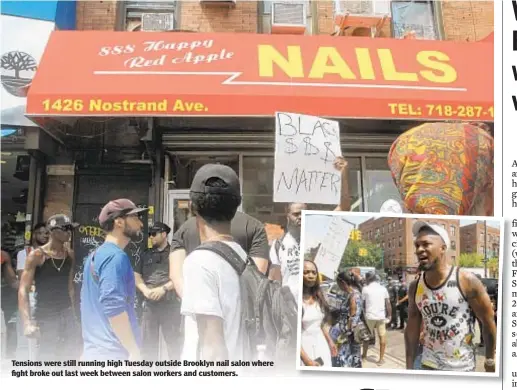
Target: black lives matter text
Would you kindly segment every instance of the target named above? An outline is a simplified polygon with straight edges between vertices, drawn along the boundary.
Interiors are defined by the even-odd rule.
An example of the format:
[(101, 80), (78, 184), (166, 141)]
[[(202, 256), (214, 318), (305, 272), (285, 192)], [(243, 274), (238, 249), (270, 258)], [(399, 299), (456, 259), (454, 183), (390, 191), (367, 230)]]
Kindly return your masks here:
[(336, 203), (340, 192), (341, 174), (332, 167), (336, 158), (341, 155), (339, 126), (337, 122), (311, 116), (287, 113), (276, 113), (276, 138), (274, 192), (275, 201), (299, 201), (309, 203)]

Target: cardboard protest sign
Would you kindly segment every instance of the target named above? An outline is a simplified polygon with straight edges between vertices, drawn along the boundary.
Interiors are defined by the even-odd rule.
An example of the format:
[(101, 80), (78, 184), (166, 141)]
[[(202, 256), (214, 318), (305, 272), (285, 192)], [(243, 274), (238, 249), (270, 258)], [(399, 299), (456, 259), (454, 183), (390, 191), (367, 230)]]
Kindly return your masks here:
[(275, 140), (274, 198), (274, 202), (295, 202), (337, 205), (339, 203), (341, 184), (341, 174), (332, 166), (337, 156), (341, 156), (340, 131), (338, 122), (317, 117), (291, 113), (277, 112), (276, 117)]
[(332, 218), (326, 234), (322, 242), (314, 260), (317, 265), (319, 272), (329, 278), (333, 279), (338, 268), (347, 245), (351, 230), (354, 230), (354, 225), (343, 218), (338, 216)]

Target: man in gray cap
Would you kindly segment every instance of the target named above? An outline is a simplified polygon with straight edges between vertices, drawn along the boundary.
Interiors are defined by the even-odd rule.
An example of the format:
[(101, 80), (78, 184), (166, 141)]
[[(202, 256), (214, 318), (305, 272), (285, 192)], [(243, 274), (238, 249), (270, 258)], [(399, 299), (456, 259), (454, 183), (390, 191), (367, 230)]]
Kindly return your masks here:
[[(38, 360), (60, 360), (75, 358), (74, 353), (78, 348), (73, 342), (74, 334), (78, 329), (78, 324), (75, 323), (73, 306), (75, 301), (74, 297), (73, 274), (75, 261), (73, 252), (65, 246), (70, 240), (72, 231), (79, 225), (66, 216), (60, 213), (49, 218), (46, 225), (50, 235), (48, 243), (34, 250), (27, 256), (24, 270), (22, 274), (18, 296), (20, 313), (24, 327), (25, 336), (39, 338)], [(29, 298), (29, 294), (34, 281), (37, 291), (37, 296), (32, 319)]]
[(446, 230), (439, 224), (417, 221), (412, 229), (415, 237), (415, 251), (421, 272), (420, 276), (410, 284), (408, 295), (409, 305), (408, 321), (405, 333), (406, 365), (408, 369), (413, 369), (419, 345), (420, 330), (423, 324), (423, 349), (421, 357), (421, 369), (426, 370), (457, 371), (463, 372), (474, 371), (476, 367), (475, 347), (473, 342), (474, 334), (474, 318), (477, 317), (483, 327), (485, 343), (485, 371), (495, 373), (495, 363), (496, 329), (493, 310), (489, 297), (481, 281), (473, 274), (449, 264), (446, 254), (450, 246), (450, 239)]
[(139, 208), (131, 201), (127, 199), (119, 199), (108, 202), (102, 209), (98, 218), (100, 226), (106, 233), (105, 242), (94, 251), (84, 262), (83, 280), (81, 292), (81, 316), (84, 346), (83, 351), (84, 360), (129, 359), (140, 360), (141, 336), (134, 305), (136, 295), (135, 278), (130, 260), (124, 249), (132, 239), (138, 237), (144, 225), (138, 216), (148, 209)]

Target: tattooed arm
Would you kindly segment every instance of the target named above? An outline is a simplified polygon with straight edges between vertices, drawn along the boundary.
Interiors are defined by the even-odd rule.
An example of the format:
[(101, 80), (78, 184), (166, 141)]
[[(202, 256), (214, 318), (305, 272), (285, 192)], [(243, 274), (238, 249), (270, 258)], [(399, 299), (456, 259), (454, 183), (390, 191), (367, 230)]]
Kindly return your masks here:
[(36, 267), (42, 264), (45, 260), (43, 252), (40, 250), (35, 250), (28, 255), (26, 261), (24, 270), (22, 274), (18, 294), (18, 304), (19, 312), (23, 322), (24, 328), (24, 334), (29, 337), (33, 337), (37, 336), (39, 330), (35, 323), (33, 323), (30, 313), (29, 293), (33, 284)]
[[(482, 282), (472, 273), (460, 270), (460, 274), (459, 281), (461, 290), (474, 314), (481, 324), (483, 332), (483, 338), (485, 345), (485, 359), (490, 360), (495, 358), (496, 338), (496, 328), (493, 308), (488, 294)], [(485, 363), (486, 372), (495, 372), (495, 366), (488, 367)]]

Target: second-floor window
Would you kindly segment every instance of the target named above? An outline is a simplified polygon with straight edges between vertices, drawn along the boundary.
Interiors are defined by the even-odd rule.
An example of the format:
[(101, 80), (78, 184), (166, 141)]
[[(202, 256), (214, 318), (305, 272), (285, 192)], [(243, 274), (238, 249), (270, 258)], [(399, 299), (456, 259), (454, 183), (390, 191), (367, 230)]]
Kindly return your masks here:
[(176, 1), (139, 1), (124, 1), (123, 5), (124, 13), (124, 30), (131, 31), (142, 31), (142, 15), (147, 14), (162, 14), (163, 18), (157, 18), (149, 23), (148, 29), (157, 31), (164, 30), (169, 30), (175, 28), (176, 20), (175, 14), (176, 8)]
[(393, 35), (396, 38), (402, 38), (409, 33), (414, 33), (417, 39), (439, 39), (438, 32), (436, 27), (433, 1), (405, 1), (391, 0), (391, 7)]
[[(301, 22), (305, 23), (306, 29), (306, 35), (310, 35), (312, 31), (312, 19), (311, 0), (265, 0), (260, 2), (261, 10), (261, 15), (262, 33), (271, 33), (272, 25), (274, 22), (272, 18), (273, 14), (273, 9), (274, 3), (278, 3), (277, 8), (277, 14), (276, 18), (278, 23), (293, 24), (299, 25)], [(304, 14), (300, 12), (300, 5), (304, 5), (305, 9), (305, 21), (301, 19)]]

